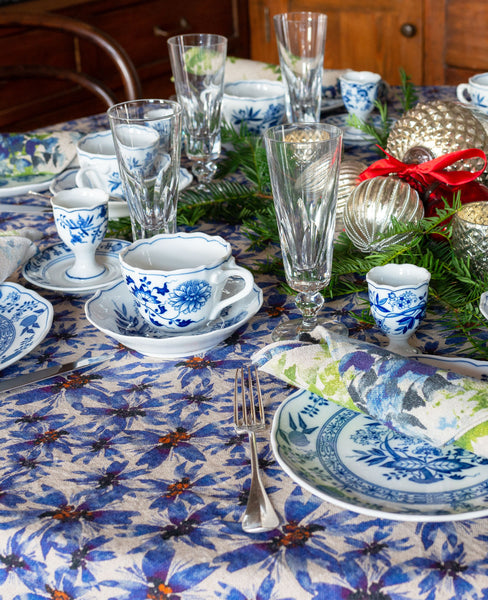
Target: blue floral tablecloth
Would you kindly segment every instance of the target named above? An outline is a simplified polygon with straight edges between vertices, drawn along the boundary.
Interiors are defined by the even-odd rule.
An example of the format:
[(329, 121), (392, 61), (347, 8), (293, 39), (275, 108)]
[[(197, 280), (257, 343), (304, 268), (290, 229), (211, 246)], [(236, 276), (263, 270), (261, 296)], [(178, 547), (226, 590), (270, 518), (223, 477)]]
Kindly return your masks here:
[[(296, 317), (294, 300), (279, 293), (279, 283), (271, 276), (256, 277), (265, 297), (263, 307), (245, 326), (208, 353), (175, 360), (154, 360), (122, 347), (89, 324), (84, 315), (84, 299), (39, 291), (54, 304), (54, 325), (44, 341), (28, 355), (1, 373), (5, 377), (76, 358), (114, 350), (116, 357), (105, 364), (0, 395), (0, 597), (4, 600), (169, 600), (188, 599), (255, 600), (317, 599), (433, 600), (488, 599), (488, 521), (484, 519), (441, 523), (403, 522), (360, 515), (324, 502), (295, 484), (276, 463), (269, 444), (269, 431), (259, 436), (259, 456), (268, 492), (282, 520), (278, 529), (264, 534), (245, 534), (239, 526), (251, 480), (247, 438), (233, 433), (232, 398), (235, 369), (271, 341), (270, 333), (285, 313)], [(382, 343), (378, 330), (364, 330), (350, 313), (362, 310), (364, 298), (349, 296), (326, 302), (323, 317), (340, 318), (349, 328), (350, 336)], [(426, 352), (460, 354), (464, 340), (445, 336), (439, 317), (429, 315), (416, 335)], [(231, 243), (238, 263), (251, 269), (267, 259), (266, 253), (253, 254), (239, 228), (208, 224), (200, 229), (221, 235)], [(33, 226), (43, 231), (42, 248), (58, 240), (51, 215), (0, 214), (0, 229)], [(262, 376), (268, 422), (291, 390), (278, 380)], [(107, 127), (104, 115), (65, 124), (63, 128), (84, 132)], [(346, 148), (346, 154), (374, 159), (370, 148)], [(428, 98), (455, 92), (438, 88), (424, 91)], [(30, 287), (18, 272), (12, 279)]]

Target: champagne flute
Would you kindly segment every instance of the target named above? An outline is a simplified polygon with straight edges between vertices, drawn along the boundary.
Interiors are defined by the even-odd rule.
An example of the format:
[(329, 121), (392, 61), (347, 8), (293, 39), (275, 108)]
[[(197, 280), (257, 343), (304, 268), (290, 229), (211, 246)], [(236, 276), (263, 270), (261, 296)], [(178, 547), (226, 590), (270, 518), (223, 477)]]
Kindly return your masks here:
[(285, 321), (277, 326), (272, 334), (273, 340), (299, 339), (313, 330), (318, 323), (318, 313), (324, 302), (321, 292), (330, 282), (332, 265), (338, 183), (342, 146), (342, 130), (332, 125), (317, 123), (298, 123), (269, 128), (264, 136), (286, 279), (291, 288), (298, 292), (295, 302), (302, 314), (302, 318)]
[(186, 154), (193, 164), (192, 172), (196, 176), (199, 187), (211, 181), (217, 169), (216, 161), (221, 152), (221, 107), (223, 94), (224, 74), (227, 46), (227, 38), (213, 34), (184, 34), (168, 39), (169, 53), (178, 101), (183, 108), (183, 127), (186, 145)]

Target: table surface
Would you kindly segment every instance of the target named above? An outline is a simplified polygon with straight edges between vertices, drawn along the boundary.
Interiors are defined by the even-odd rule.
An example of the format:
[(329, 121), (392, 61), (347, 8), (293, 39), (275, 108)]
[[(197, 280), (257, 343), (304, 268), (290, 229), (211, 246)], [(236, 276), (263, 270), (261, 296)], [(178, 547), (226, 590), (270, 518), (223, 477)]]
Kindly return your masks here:
[[(0, 598), (7, 599), (105, 600), (172, 599), (280, 600), (291, 599), (488, 599), (488, 520), (484, 518), (436, 523), (399, 521), (356, 514), (325, 502), (295, 484), (276, 463), (269, 442), (269, 430), (258, 437), (260, 461), (267, 489), (281, 519), (278, 529), (264, 534), (245, 534), (239, 526), (251, 480), (247, 438), (233, 433), (232, 398), (235, 368), (248, 363), (251, 355), (271, 341), (270, 333), (283, 315), (298, 316), (292, 297), (283, 296), (275, 277), (260, 275), (255, 277), (265, 299), (260, 312), (228, 339), (206, 353), (174, 360), (150, 359), (124, 347), (89, 324), (84, 313), (85, 298), (37, 290), (54, 305), (55, 316), (51, 331), (37, 349), (3, 371), (3, 378), (79, 357), (115, 351), (115, 358), (99, 366), (0, 394)], [(381, 343), (384, 338), (374, 329), (363, 331), (349, 312), (363, 309), (362, 298), (353, 296), (327, 301), (322, 316), (340, 318), (348, 326), (351, 336)], [(224, 236), (232, 245), (237, 263), (252, 269), (266, 260), (266, 253), (253, 254), (239, 228), (205, 223), (199, 229)], [(445, 339), (436, 316), (429, 315), (418, 332), (418, 341), (429, 352), (462, 354), (462, 340)], [(0, 214), (1, 231), (30, 225), (42, 231), (41, 249), (58, 241), (51, 215)], [(262, 376), (267, 421), (292, 391), (274, 378)], [(88, 119), (62, 124), (62, 128), (85, 132), (107, 127), (104, 114)], [(424, 98), (455, 98), (453, 89), (423, 89)], [(345, 155), (373, 159), (370, 148), (346, 146)], [(31, 288), (18, 272), (9, 279)], [(39, 202), (25, 197), (14, 201)]]

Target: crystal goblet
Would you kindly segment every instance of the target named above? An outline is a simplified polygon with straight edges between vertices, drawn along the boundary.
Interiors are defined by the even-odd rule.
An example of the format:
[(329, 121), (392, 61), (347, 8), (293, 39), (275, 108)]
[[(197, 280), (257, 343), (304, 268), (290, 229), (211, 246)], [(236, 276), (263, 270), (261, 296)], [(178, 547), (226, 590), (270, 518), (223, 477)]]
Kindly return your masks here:
[(227, 38), (213, 34), (184, 34), (172, 37), (168, 41), (169, 53), (178, 101), (183, 108), (183, 128), (185, 136), (186, 154), (193, 164), (192, 171), (200, 186), (210, 182), (217, 169), (216, 162), (221, 150), (221, 107), (223, 95), (224, 72), (227, 49)]
[(371, 311), (377, 325), (389, 340), (388, 350), (404, 356), (415, 354), (419, 351), (409, 344), (409, 339), (418, 328), (426, 312), (429, 284), (431, 275), (427, 269), (411, 264), (390, 264), (372, 268), (366, 275)]
[(331, 276), (339, 173), (342, 145), (342, 130), (332, 125), (317, 123), (302, 123), (277, 126), (266, 130), (264, 136), (286, 279), (291, 288), (298, 292), (295, 303), (303, 315), (303, 319), (294, 319), (281, 323), (272, 334), (273, 340), (288, 339), (297, 339), (311, 332), (318, 323), (318, 313), (324, 302), (321, 292), (328, 284)]

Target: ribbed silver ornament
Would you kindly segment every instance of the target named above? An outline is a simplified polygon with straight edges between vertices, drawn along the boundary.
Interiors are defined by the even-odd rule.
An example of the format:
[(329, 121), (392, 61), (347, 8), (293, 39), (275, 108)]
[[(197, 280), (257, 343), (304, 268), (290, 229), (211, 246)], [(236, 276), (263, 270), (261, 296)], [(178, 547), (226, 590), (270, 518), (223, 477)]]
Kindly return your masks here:
[(336, 214), (338, 219), (342, 218), (346, 202), (352, 192), (359, 183), (359, 175), (367, 168), (366, 164), (360, 161), (347, 159), (342, 161), (340, 171), (338, 183), (337, 205)]
[(405, 243), (411, 234), (398, 234), (385, 239), (377, 239), (392, 228), (392, 216), (400, 223), (418, 223), (424, 215), (424, 209), (417, 192), (406, 183), (394, 176), (377, 177), (363, 181), (354, 189), (346, 202), (343, 215), (345, 232), (357, 249), (365, 253), (382, 250), (393, 244)]

